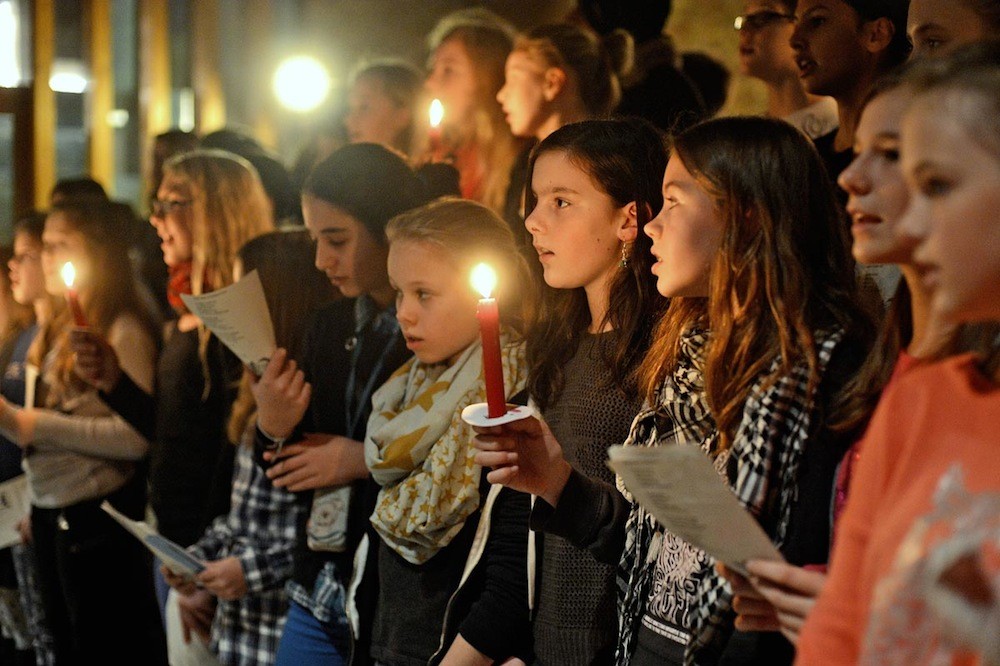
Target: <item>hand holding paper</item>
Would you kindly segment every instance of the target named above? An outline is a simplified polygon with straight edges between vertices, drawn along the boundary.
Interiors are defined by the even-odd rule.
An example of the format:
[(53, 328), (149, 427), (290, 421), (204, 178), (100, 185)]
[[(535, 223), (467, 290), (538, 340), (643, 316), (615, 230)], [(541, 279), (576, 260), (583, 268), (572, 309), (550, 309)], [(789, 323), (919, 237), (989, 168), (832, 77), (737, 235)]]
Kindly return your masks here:
[(181, 295), (185, 305), (258, 377), (262, 374), (276, 346), (273, 326), (258, 273), (254, 270), (247, 274), (238, 283), (199, 296)]
[(751, 559), (782, 560), (781, 555), (760, 526), (739, 502), (715, 469), (706, 454), (696, 446), (671, 445), (656, 447), (610, 447), (609, 452), (609, 465), (621, 478), (625, 486), (639, 504), (646, 508), (665, 528), (743, 575), (747, 575), (744, 563)]

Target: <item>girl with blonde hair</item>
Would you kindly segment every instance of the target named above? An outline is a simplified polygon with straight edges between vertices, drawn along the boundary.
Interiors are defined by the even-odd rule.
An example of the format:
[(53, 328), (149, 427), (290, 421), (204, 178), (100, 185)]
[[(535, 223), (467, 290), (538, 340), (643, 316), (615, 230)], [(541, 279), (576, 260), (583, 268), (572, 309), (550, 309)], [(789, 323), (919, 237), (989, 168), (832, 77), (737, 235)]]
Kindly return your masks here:
[(375, 610), (371, 656), (379, 663), (468, 663), (528, 656), (527, 556), (527, 497), (487, 484), (474, 460), (473, 434), (460, 415), (466, 406), (485, 401), (482, 348), (476, 314), (478, 295), (468, 281), (474, 265), (484, 261), (497, 272), (505, 398), (509, 400), (525, 389), (527, 373), (521, 332), (533, 302), (528, 270), (504, 221), (482, 205), (464, 200), (441, 200), (398, 216), (387, 225), (389, 280), (396, 292), (396, 314), (406, 345), (416, 356), (393, 374), (373, 395), (365, 442), (366, 463), (380, 489), (371, 521), (380, 541), (378, 559), (379, 594)]
[[(163, 258), (169, 269), (168, 299), (179, 317), (167, 326), (162, 354), (157, 365), (155, 400), (139, 389), (118, 363), (113, 350), (98, 336), (82, 336), (76, 346), (78, 375), (105, 392), (104, 401), (156, 442), (150, 458), (150, 500), (161, 534), (185, 547), (194, 543), (214, 516), (226, 512), (229, 492), (228, 483), (214, 483), (219, 460), (228, 465), (233, 450), (225, 445), (225, 425), (242, 371), (241, 364), (184, 305), (181, 294), (202, 294), (232, 284), (235, 253), (249, 240), (274, 228), (271, 207), (256, 171), (246, 160), (225, 151), (200, 150), (171, 157), (164, 165), (164, 177), (152, 205), (151, 222), (160, 238)], [(181, 613), (165, 610), (172, 652), (185, 649), (179, 634), (191, 631), (207, 639), (212, 598), (200, 589), (195, 594), (177, 597)], [(162, 604), (166, 604), (166, 585), (157, 571), (157, 582)], [(201, 647), (202, 658), (208, 658), (207, 648)]]

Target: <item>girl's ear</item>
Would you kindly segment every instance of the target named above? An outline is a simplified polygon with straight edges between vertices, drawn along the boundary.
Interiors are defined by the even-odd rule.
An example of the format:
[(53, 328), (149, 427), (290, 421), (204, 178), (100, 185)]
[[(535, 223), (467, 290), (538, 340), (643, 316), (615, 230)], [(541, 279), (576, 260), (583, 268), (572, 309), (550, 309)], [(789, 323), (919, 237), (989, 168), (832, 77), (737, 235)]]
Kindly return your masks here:
[(624, 242), (634, 242), (638, 234), (638, 227), (637, 223), (638, 213), (638, 204), (634, 201), (627, 204), (619, 210), (624, 215), (617, 229), (617, 235), (620, 240)]
[(867, 23), (863, 32), (863, 39), (865, 49), (872, 54), (876, 54), (887, 49), (892, 41), (895, 31), (895, 27), (890, 19), (886, 17), (880, 17)]
[(566, 72), (563, 69), (555, 67), (550, 67), (544, 72), (543, 79), (543, 95), (546, 101), (552, 102), (566, 86), (567, 78)]

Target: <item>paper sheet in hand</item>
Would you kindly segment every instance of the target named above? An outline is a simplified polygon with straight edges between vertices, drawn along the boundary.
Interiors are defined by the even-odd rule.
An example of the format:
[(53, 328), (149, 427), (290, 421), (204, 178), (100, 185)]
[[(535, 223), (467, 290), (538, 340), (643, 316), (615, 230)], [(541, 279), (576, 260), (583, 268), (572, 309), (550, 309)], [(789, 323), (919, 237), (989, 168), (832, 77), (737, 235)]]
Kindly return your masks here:
[(745, 573), (744, 563), (750, 559), (779, 560), (783, 559), (762, 528), (740, 503), (713, 466), (709, 458), (696, 446), (669, 445), (656, 447), (628, 447), (614, 446), (609, 449), (609, 465), (621, 478), (625, 486), (637, 501), (666, 529), (739, 572)]
[(26, 475), (23, 474), (0, 484), (0, 550), (21, 542), (21, 538), (17, 528), (18, 523), (30, 512), (29, 494)]
[(130, 519), (119, 512), (105, 500), (100, 507), (137, 538), (167, 566), (172, 571), (178, 575), (194, 576), (201, 572), (205, 567), (204, 563), (198, 560), (186, 552), (182, 547), (160, 535), (144, 522)]
[(254, 270), (247, 274), (237, 283), (200, 296), (182, 295), (182, 299), (190, 311), (202, 320), (207, 328), (258, 376), (262, 374), (276, 346), (273, 327), (258, 272)]

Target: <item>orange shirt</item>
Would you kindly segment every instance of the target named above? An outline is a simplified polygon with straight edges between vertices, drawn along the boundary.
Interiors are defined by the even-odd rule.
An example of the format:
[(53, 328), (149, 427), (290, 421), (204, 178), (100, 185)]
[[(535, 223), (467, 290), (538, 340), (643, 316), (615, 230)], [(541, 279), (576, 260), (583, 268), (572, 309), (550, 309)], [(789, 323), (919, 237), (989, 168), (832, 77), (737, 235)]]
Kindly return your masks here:
[[(830, 577), (800, 636), (796, 664), (828, 666), (857, 663), (868, 623), (873, 592), (880, 579), (891, 571), (898, 548), (914, 521), (931, 510), (933, 496), (943, 475), (957, 463), (963, 468), (965, 485), (969, 492), (1000, 491), (1000, 387), (979, 373), (971, 356), (965, 355), (934, 364), (913, 368), (895, 381), (880, 401), (861, 446), (862, 452), (833, 553)], [(953, 664), (978, 664), (977, 657), (955, 657)]]

